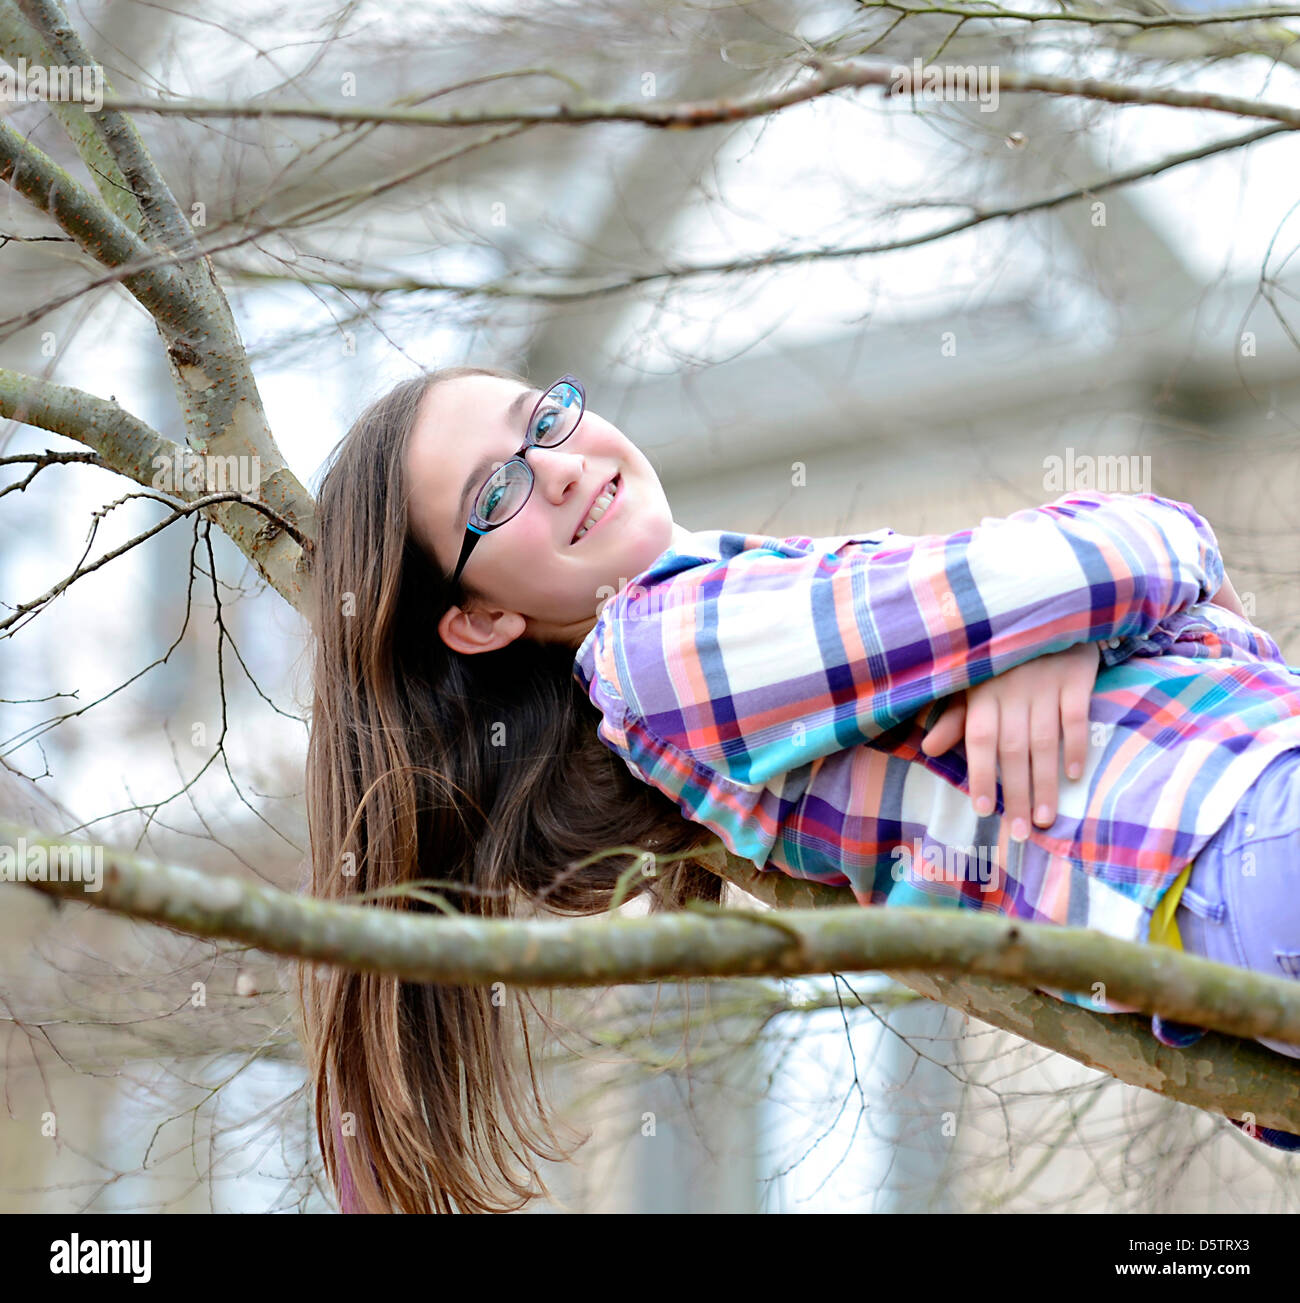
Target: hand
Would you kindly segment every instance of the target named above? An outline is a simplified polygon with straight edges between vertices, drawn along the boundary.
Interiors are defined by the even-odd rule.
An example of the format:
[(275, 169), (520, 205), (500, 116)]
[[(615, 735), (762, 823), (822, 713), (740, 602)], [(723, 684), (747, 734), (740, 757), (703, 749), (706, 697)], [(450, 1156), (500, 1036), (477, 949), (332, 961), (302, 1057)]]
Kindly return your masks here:
[(1224, 584), (1210, 600), (1212, 604), (1216, 604), (1244, 619), (1248, 619), (1237, 594), (1225, 572)]
[(995, 808), (996, 788), (995, 768), (1000, 766), (1004, 807), (1015, 840), (1027, 838), (1030, 813), (1030, 770), (1032, 774), (1034, 823), (1047, 828), (1056, 818), (1059, 771), (1059, 748), (1063, 732), (1066, 775), (1073, 780), (1082, 773), (1088, 745), (1089, 704), (1100, 659), (1100, 645), (1090, 642), (1026, 662), (953, 698), (920, 745), (925, 755), (940, 755), (965, 737), (970, 795), (977, 814), (989, 814)]

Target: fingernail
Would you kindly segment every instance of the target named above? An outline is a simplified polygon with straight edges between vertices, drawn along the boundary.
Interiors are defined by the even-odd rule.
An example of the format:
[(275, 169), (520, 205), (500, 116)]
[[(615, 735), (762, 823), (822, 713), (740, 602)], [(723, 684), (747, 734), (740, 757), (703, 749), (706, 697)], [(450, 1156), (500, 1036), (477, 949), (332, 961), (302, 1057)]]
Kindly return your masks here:
[(987, 816), (992, 813), (994, 806), (993, 800), (986, 795), (978, 798), (975, 804), (975, 808), (978, 815), (982, 816)]
[(1028, 827), (1024, 819), (1018, 817), (1012, 824), (1011, 835), (1012, 839), (1019, 842), (1025, 841), (1028, 836)]
[(1045, 805), (1041, 805), (1036, 809), (1034, 817), (1035, 822), (1041, 826), (1046, 826), (1050, 824), (1052, 820), (1049, 808)]
[(1081, 765), (1076, 762), (1070, 765), (1068, 769), (1068, 777), (1072, 780), (1076, 780), (1080, 777), (1082, 770)]

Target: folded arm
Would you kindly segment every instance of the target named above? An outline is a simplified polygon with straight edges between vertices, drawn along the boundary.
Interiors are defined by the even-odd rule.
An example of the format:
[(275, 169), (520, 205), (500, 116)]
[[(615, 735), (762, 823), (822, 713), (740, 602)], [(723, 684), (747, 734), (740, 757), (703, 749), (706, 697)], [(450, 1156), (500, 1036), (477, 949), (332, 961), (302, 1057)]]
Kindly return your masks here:
[[(925, 755), (938, 756), (964, 741), (969, 796), (977, 815), (987, 815), (995, 808), (999, 776), (1004, 809), (1014, 840), (1027, 838), (1030, 817), (1037, 826), (1048, 828), (1056, 819), (1063, 743), (1065, 775), (1073, 781), (1082, 774), (1089, 736), (1089, 704), (1105, 644), (1087, 643), (1026, 662), (989, 681), (950, 697), (929, 727), (920, 716), (930, 716), (931, 707), (924, 707), (917, 721), (928, 730), (921, 746)], [(1242, 618), (1247, 616), (1227, 575), (1211, 602)]]
[(694, 656), (663, 656), (668, 671), (661, 677), (630, 675), (628, 707), (656, 735), (739, 784), (759, 784), (821, 756), (877, 738), (927, 705), (1041, 656), (1099, 640), (1145, 638), (1165, 617), (1219, 593), (1225, 579), (1213, 529), (1188, 505), (1149, 495), (1117, 495), (1081, 492), (949, 535), (892, 536), (871, 545), (849, 544), (833, 552), (788, 556), (758, 548), (701, 570), (685, 622), (668, 610), (646, 633), (677, 649), (684, 638), (695, 640)]

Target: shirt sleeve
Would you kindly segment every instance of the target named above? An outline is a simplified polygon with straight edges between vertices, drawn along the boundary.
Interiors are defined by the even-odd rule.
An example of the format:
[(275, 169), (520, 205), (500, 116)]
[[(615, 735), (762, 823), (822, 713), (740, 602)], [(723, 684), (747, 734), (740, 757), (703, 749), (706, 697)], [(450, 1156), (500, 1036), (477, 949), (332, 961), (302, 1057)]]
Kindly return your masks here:
[(1111, 639), (1100, 644), (1103, 663), (1110, 667), (1131, 659), (1175, 655), (1198, 659), (1228, 659), (1241, 663), (1274, 663), (1296, 673), (1287, 662), (1275, 640), (1267, 632), (1234, 613), (1207, 600), (1164, 619), (1150, 635)]
[(655, 606), (653, 589), (636, 619), (634, 602), (620, 621), (617, 680), (627, 711), (649, 735), (738, 784), (757, 784), (853, 745), (869, 743), (932, 702), (1042, 655), (1086, 641), (1142, 639), (1169, 616), (1213, 595), (1224, 581), (1221, 556), (1211, 525), (1189, 505), (1155, 496), (1080, 492), (948, 535), (892, 535), (880, 542), (852, 541), (795, 555), (754, 548), (674, 578), (687, 588)]

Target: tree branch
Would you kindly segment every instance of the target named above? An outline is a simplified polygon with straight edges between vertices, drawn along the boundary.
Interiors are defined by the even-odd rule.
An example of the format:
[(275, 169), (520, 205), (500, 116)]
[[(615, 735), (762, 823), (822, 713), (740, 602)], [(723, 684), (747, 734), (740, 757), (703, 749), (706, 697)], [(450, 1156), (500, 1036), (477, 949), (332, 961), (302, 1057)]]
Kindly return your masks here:
[[(1095, 79), (1080, 79), (1006, 69), (996, 65), (998, 93), (1017, 93), (1036, 92), (1056, 96), (1088, 99), (1115, 105), (1141, 105), (1183, 108), (1219, 112), (1242, 117), (1267, 119), (1282, 123), (1289, 129), (1300, 127), (1300, 108), (1211, 92), (1181, 91), (1173, 88), (1145, 87)], [(852, 79), (844, 83), (859, 86), (877, 85), (891, 88), (899, 79), (900, 63), (886, 65), (830, 65), (827, 69), (839, 67)], [(910, 92), (903, 88), (897, 94), (906, 95)], [(944, 68), (940, 65), (937, 71), (941, 76)]]
[[(396, 107), (302, 105), (264, 102), (238, 104), (199, 100), (171, 100), (105, 97), (105, 104), (117, 109), (199, 118), (246, 119), (292, 119), (353, 124), (382, 123), (391, 125), (454, 128), (511, 123), (573, 126), (596, 122), (623, 122), (670, 130), (697, 129), (770, 115), (843, 89), (894, 85), (912, 65), (903, 56), (888, 63), (837, 62), (812, 54), (804, 62), (817, 70), (797, 86), (742, 98), (665, 104), (582, 102), (534, 108), (428, 110)], [(1116, 105), (1133, 104), (1199, 109), (1277, 121), (1292, 129), (1300, 126), (1300, 107), (1214, 93), (1129, 85), (1117, 82), (1072, 78), (1006, 69), (997, 64), (999, 92), (1032, 92), (1097, 100)]]
[(97, 453), (91, 451), (77, 452), (60, 452), (48, 449), (39, 454), (19, 454), (0, 457), (0, 467), (16, 465), (30, 465), (31, 469), (24, 478), (0, 488), (0, 498), (12, 492), (24, 492), (41, 471), (52, 465), (71, 464), (84, 464), (107, 470), (113, 470)]
[(466, 298), (505, 299), (557, 303), (592, 300), (664, 281), (678, 282), (702, 276), (747, 273), (778, 266), (876, 255), (915, 247), (954, 235), (992, 221), (1008, 219), (1045, 210), (1155, 176), (1183, 165), (1237, 149), (1289, 130), (1285, 126), (1274, 125), (1168, 156), (1152, 164), (1141, 165), (1088, 184), (1035, 200), (981, 211), (929, 231), (898, 239), (817, 249), (777, 250), (747, 257), (692, 264), (632, 275), (615, 281), (574, 287), (513, 285), (503, 282), (469, 285), (411, 277), (379, 279), (350, 276), (315, 276), (268, 272), (227, 266), (222, 268), (240, 280), (311, 284), (360, 293), (443, 292)]
[[(1110, 1000), (1243, 1036), (1267, 1035), (1300, 1043), (1300, 990), (1292, 984), (1161, 948), (1131, 944), (1087, 930), (928, 910), (863, 909), (857, 906), (782, 913), (721, 910), (644, 918), (559, 921), (429, 917), (390, 909), (321, 901), (233, 879), (147, 861), (130, 853), (102, 846), (102, 889), (87, 892), (80, 881), (29, 883), (39, 890), (194, 934), (243, 942), (277, 954), (415, 981), (479, 985), (586, 986), (707, 976), (786, 976), (862, 969), (1001, 978), (1020, 985), (1085, 991), (1104, 980)], [(1122, 1024), (1119, 1041), (1103, 1039), (1096, 1026), (1062, 1013), (1053, 1034), (1065, 1052), (1148, 1089), (1231, 1114), (1249, 1112), (1260, 1125), (1300, 1131), (1300, 1068), (1252, 1044), (1139, 1052), (1132, 1023)], [(0, 822), (0, 846), (55, 849), (89, 843), (64, 843)], [(788, 900), (809, 886), (786, 878), (775, 895)], [(1016, 1031), (1036, 1040), (1037, 1024), (1023, 1012)], [(973, 1003), (985, 988), (961, 985), (957, 993)], [(1160, 1064), (1165, 1075), (1154, 1087), (1151, 1063)], [(745, 872), (746, 862), (730, 857), (729, 871)], [(1207, 1065), (1218, 1064), (1224, 1080), (1207, 1076)]]
[(156, 264), (149, 247), (102, 202), (5, 122), (0, 119), (0, 181), (7, 182), (37, 208), (52, 218), (86, 253), (104, 266), (126, 271), (120, 281), (160, 323), (175, 328), (190, 320), (193, 304), (183, 277), (172, 266)]
[[(182, 448), (112, 402), (70, 387), (0, 368), (0, 415), (77, 440), (95, 450), (111, 468), (147, 488), (153, 487), (157, 464), (180, 465)], [(314, 544), (314, 503), (290, 471), (274, 463), (280, 454), (272, 442), (267, 455), (272, 469), (262, 476), (257, 500), (240, 493), (209, 494), (180, 486), (169, 495), (191, 503), (202, 497), (220, 525), (263, 575), (292, 606), (306, 614), (310, 607), (306, 579)], [(244, 514), (240, 521), (233, 519), (233, 510)], [(257, 457), (260, 444), (249, 441)], [(310, 508), (305, 512), (300, 505), (304, 499)]]
[[(48, 102), (93, 178), (107, 206), (133, 233), (139, 235), (143, 227), (143, 217), (115, 160), (105, 147), (95, 129), (95, 121), (80, 104), (54, 99)], [(0, 0), (0, 56), (13, 65), (22, 57), (31, 65), (50, 66), (56, 63), (52, 53), (22, 16), (13, 0)]]
[[(1152, 1035), (1149, 1018), (1135, 1014), (1094, 1012), (1023, 987), (977, 976), (891, 970), (886, 974), (913, 992), (1130, 1084), (1187, 1104), (1235, 1118), (1253, 1117), (1255, 1124), (1295, 1131), (1300, 1115), (1300, 1067), (1252, 1041), (1211, 1031), (1186, 1050), (1166, 1046)], [(724, 858), (718, 871), (725, 880), (776, 909), (823, 909), (855, 902), (850, 890), (756, 870), (751, 863), (729, 853), (718, 843)]]
[[(292, 531), (280, 527), (240, 499), (225, 500), (215, 508), (214, 519), (269, 583), (303, 614), (311, 612), (310, 553), (296, 539), (314, 537), (315, 502), (286, 465), (270, 429), (233, 315), (184, 217), (128, 119), (111, 108), (96, 128), (98, 138), (119, 167), (142, 206), (146, 227), (162, 248), (154, 250), (43, 153), (0, 121), (0, 176), (61, 225), (98, 262), (114, 271), (154, 318), (167, 344), (167, 358), (185, 419), (187, 444), (201, 454), (257, 461), (264, 470), (259, 500), (277, 520), (292, 522)], [(56, 0), (17, 0), (57, 56), (68, 62), (90, 64), (90, 58)]]
[[(99, 148), (95, 148), (80, 131), (69, 131), (80, 152), (89, 148), (97, 157), (106, 152), (140, 210), (148, 233), (175, 253), (186, 252), (195, 248), (195, 233), (148, 153), (133, 123), (121, 112), (109, 108), (88, 116), (82, 108), (81, 115), (90, 121)], [(16, 0), (20, 10), (54, 53), (60, 65), (70, 67), (96, 66), (58, 0)], [(197, 295), (203, 292), (197, 282), (190, 287)], [(110, 89), (104, 77), (104, 91)]]
[(66, 386), (0, 367), (0, 416), (71, 438), (94, 450), (110, 468), (146, 487), (153, 482), (155, 458), (175, 465), (181, 447), (112, 401)]
[(95, 512), (92, 534), (106, 511), (129, 500), (143, 498), (159, 502), (172, 509), (170, 515), (88, 563), (83, 562), (41, 596), (13, 607), (11, 614), (0, 619), (0, 633), (4, 633), (25, 616), (47, 605), (75, 582), (145, 542), (174, 523), (194, 513), (231, 501), (242, 502), (270, 519), (277, 528), (290, 532), (300, 544), (306, 542), (293, 525), (259, 502), (237, 491), (206, 494), (180, 506), (155, 493), (132, 493)]
[(1014, 10), (995, 5), (919, 4), (904, 4), (896, 0), (857, 0), (859, 8), (895, 11), (907, 16), (942, 15), (958, 16), (969, 20), (1014, 21), (1031, 24), (1060, 22), (1097, 26), (1116, 25), (1147, 29), (1187, 28), (1261, 21), (1272, 22), (1280, 19), (1300, 17), (1300, 11), (1281, 8), (1247, 8), (1203, 14), (1178, 13), (1150, 15), (1116, 12), (1112, 10), (1087, 12), (1062, 8), (1033, 11)]

